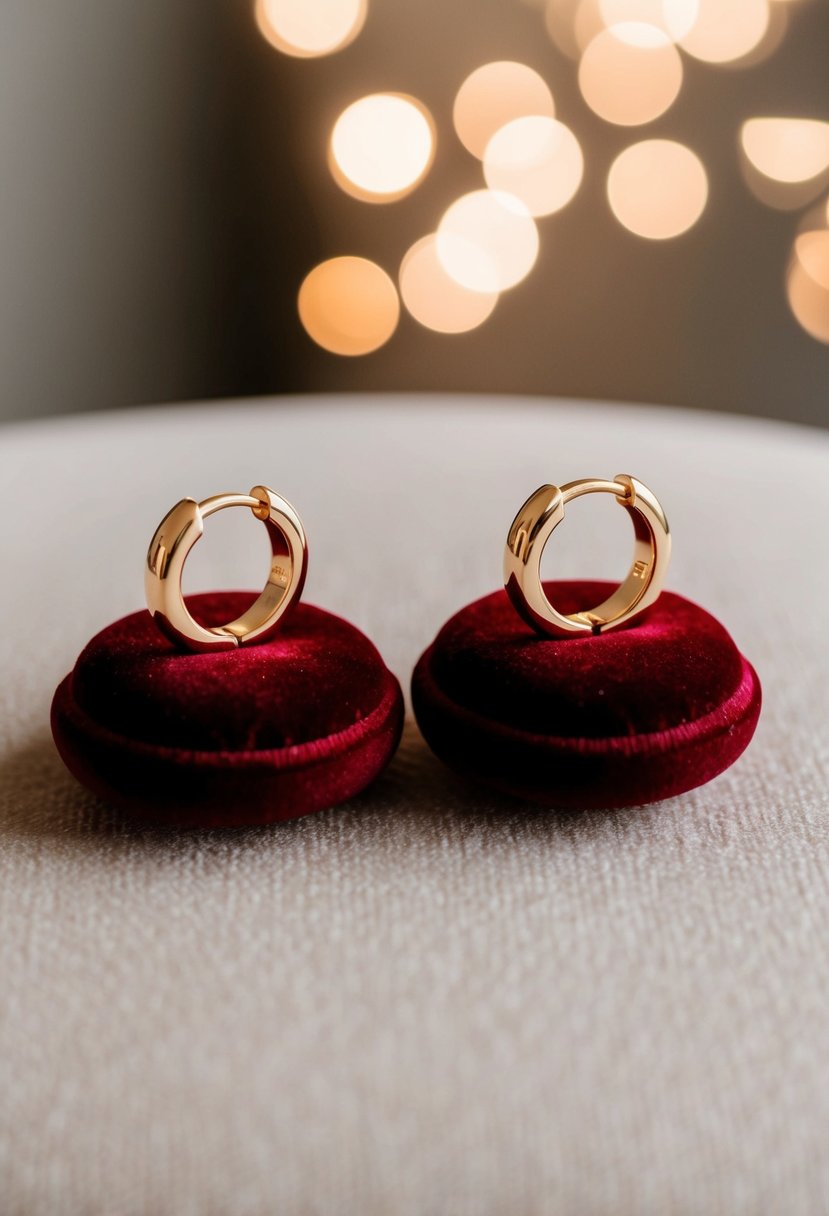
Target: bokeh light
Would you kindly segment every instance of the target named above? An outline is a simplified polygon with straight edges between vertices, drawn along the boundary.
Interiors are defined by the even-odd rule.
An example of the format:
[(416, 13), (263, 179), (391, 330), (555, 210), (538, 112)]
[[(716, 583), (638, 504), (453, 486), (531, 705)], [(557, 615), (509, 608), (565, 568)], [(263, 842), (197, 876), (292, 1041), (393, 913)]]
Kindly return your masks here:
[(753, 166), (766, 176), (780, 183), (801, 183), (822, 174), (829, 169), (829, 122), (809, 119), (774, 117), (757, 117), (744, 122), (741, 132), (741, 144), (746, 155)]
[(769, 0), (768, 9), (768, 22), (765, 32), (762, 37), (750, 51), (737, 60), (735, 66), (741, 69), (752, 68), (764, 62), (774, 54), (782, 42), (789, 27), (790, 7), (786, 0)]
[(553, 42), (560, 51), (571, 59), (578, 59), (594, 37), (604, 29), (606, 24), (603, 18), (599, 0), (548, 0), (545, 12), (545, 22), (548, 34)]
[(593, 39), (604, 30), (623, 23), (644, 23), (665, 33), (675, 43), (690, 31), (698, 16), (699, 0), (548, 0), (545, 11), (545, 23), (551, 39), (561, 52), (573, 59), (578, 59)]
[(322, 56), (344, 48), (356, 37), (364, 24), (367, 12), (367, 0), (256, 0), (254, 12), (259, 31), (273, 47), (291, 56), (305, 58)]
[(663, 19), (663, 10), (661, 0), (599, 0), (599, 9), (603, 23), (607, 27), (626, 22), (644, 23), (662, 28)]
[(404, 95), (383, 93), (369, 95), (354, 102), (341, 113), (333, 128), (329, 149), (329, 166), (339, 185), (348, 193), (366, 202), (391, 202), (407, 194), (422, 180), (432, 162), (435, 143), (433, 122), (427, 110), (415, 99)]
[(515, 285), (527, 275), (534, 265), (538, 252), (538, 233), (535, 223), (525, 206), (515, 196), (490, 190), (477, 190), (462, 196), (447, 209), (438, 228), (436, 246), (438, 258), (449, 276), (469, 290), (488, 293), (499, 292)]
[(813, 120), (785, 118), (757, 118), (746, 121), (741, 130), (739, 144), (739, 162), (742, 175), (751, 192), (765, 205), (780, 210), (797, 210), (813, 201), (823, 190), (829, 177), (829, 124)]
[(519, 198), (532, 216), (548, 215), (562, 208), (572, 199), (582, 180), (584, 164), (580, 145), (569, 128), (554, 118), (528, 115), (508, 123), (493, 135), (487, 146), (484, 157), (485, 179), (490, 188), (506, 192)]
[(639, 142), (625, 149), (612, 164), (608, 177), (607, 190), (611, 209), (621, 224), (637, 235), (654, 240), (673, 238), (688, 230), (698, 220), (704, 209), (708, 194), (707, 175), (700, 159), (686, 146), (671, 140), (656, 139)]
[(698, 12), (698, 0), (599, 0), (599, 10), (605, 27), (628, 22), (644, 23), (658, 28), (668, 35), (672, 41), (676, 41), (690, 30), (696, 20)]
[(488, 142), (494, 133), (507, 123), (517, 118), (530, 115), (554, 116), (554, 102), (549, 87), (540, 75), (525, 64), (512, 61), (497, 61), (480, 66), (468, 76), (458, 91), (453, 108), (453, 120), (457, 134), (464, 146), (478, 159), (482, 159)]
[(605, 120), (620, 125), (637, 125), (650, 122), (666, 111), (677, 97), (682, 83), (682, 62), (676, 47), (665, 33), (654, 26), (639, 22), (626, 22), (599, 32), (586, 49), (579, 65), (578, 80), (583, 97), (592, 110)]
[(692, 26), (679, 40), (683, 49), (695, 58), (711, 63), (727, 63), (741, 60), (758, 46), (766, 35), (770, 19), (769, 0), (698, 0), (698, 11)]
[(396, 288), (387, 274), (372, 261), (360, 257), (345, 256), (333, 258), (318, 265), (306, 276), (299, 290), (298, 309), (301, 321), (309, 336), (320, 346), (337, 355), (354, 356), (368, 354), (383, 345), (393, 334), (398, 322), (400, 309)]
[(816, 284), (829, 291), (829, 229), (807, 231), (799, 234), (795, 242), (795, 256), (805, 272)]
[(430, 234), (415, 243), (406, 254), (401, 265), (399, 278), (400, 294), (409, 313), (422, 325), (437, 332), (455, 334), (469, 331), (481, 325), (491, 314), (498, 300), (498, 293), (468, 290), (448, 275), (437, 255), (436, 234)]
[[(454, 129), (466, 149), (481, 161), (487, 189), (474, 190), (449, 205), (435, 232), (413, 243), (399, 265), (399, 289), (378, 265), (362, 257), (336, 257), (313, 268), (300, 288), (298, 306), (303, 326), (318, 345), (340, 355), (362, 355), (377, 349), (396, 331), (402, 302), (415, 320), (437, 333), (458, 334), (477, 328), (492, 314), (501, 293), (521, 282), (535, 264), (539, 249), (537, 218), (555, 213), (572, 201), (584, 177), (584, 155), (574, 131), (555, 118), (555, 102), (546, 79), (526, 63), (501, 60), (482, 64), (464, 79), (453, 105)], [(651, 123), (669, 110), (683, 87), (683, 61), (678, 49), (708, 64), (748, 67), (772, 54), (784, 36), (793, 0), (524, 0), (542, 12), (548, 32), (560, 50), (578, 62), (578, 84), (585, 103), (603, 120), (625, 128)], [(331, 129), (327, 163), (342, 190), (367, 203), (391, 202), (406, 195), (421, 182), (434, 161), (436, 127), (430, 113), (418, 99), (399, 93), (376, 93), (346, 106)], [(607, 199), (617, 221), (632, 233), (655, 242), (678, 237), (697, 223), (708, 202), (709, 185), (705, 165), (691, 149), (673, 139), (645, 139), (622, 150), (607, 174)], [(793, 209), (815, 201), (829, 182), (829, 122), (806, 118), (755, 117), (742, 124), (739, 142), (740, 169), (752, 193), (770, 206)], [(282, 52), (301, 57), (323, 56), (348, 45), (364, 25), (369, 0), (254, 0), (256, 19), (263, 36)], [(800, 325), (814, 337), (829, 343), (829, 199), (802, 218), (785, 281), (789, 304)]]
[(794, 316), (803, 329), (812, 337), (819, 341), (829, 344), (829, 290), (807, 272), (798, 256), (793, 256), (787, 276), (786, 287), (789, 305)]
[(661, 21), (656, 22), (668, 32), (672, 39), (677, 42), (689, 33), (698, 19), (700, 0), (661, 0)]

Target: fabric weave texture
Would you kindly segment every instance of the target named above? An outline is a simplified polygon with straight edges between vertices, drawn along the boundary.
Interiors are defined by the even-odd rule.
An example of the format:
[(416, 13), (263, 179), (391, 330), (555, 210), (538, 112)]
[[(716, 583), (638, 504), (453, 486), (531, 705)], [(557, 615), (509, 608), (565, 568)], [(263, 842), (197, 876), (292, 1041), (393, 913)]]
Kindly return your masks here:
[[(7, 428), (0, 435), (0, 547), (0, 1212), (5, 1216), (761, 1216), (812, 1216), (829, 1208), (829, 933), (829, 657), (823, 607), (829, 600), (829, 556), (823, 539), (829, 436), (802, 428), (660, 407), (413, 395), (226, 402), (82, 417)], [(564, 813), (490, 793), (455, 775), (432, 755), (409, 716), (400, 750), (379, 780), (358, 798), (330, 811), (267, 827), (202, 832), (124, 827), (64, 770), (48, 731), (50, 696), (90, 637), (143, 605), (143, 556), (157, 522), (176, 500), (269, 483), (299, 508), (312, 553), (304, 599), (350, 621), (370, 639), (405, 688), (417, 658), (458, 608), (497, 590), (508, 523), (535, 485), (624, 472), (642, 478), (664, 503), (675, 542), (667, 586), (712, 613), (759, 672), (764, 707), (751, 747), (707, 786), (644, 808)], [(582, 499), (556, 534), (545, 578), (616, 578), (630, 561), (630, 525), (597, 497)], [(269, 556), (254, 520), (226, 511), (215, 517), (188, 561), (189, 591), (257, 586)]]

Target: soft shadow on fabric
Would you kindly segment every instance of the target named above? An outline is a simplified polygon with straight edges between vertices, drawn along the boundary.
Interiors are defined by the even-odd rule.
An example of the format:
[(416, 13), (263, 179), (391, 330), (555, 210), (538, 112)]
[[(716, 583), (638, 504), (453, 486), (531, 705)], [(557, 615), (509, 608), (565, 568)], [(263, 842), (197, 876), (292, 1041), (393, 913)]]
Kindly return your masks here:
[(478, 835), (503, 843), (516, 836), (566, 836), (571, 843), (580, 836), (589, 837), (599, 822), (612, 818), (615, 832), (637, 827), (660, 810), (658, 805), (621, 811), (584, 813), (557, 810), (515, 799), (483, 788), (454, 774), (432, 754), (411, 718), (407, 720), (399, 750), (386, 771), (361, 796), (327, 811), (266, 826), (208, 830), (164, 828), (127, 819), (85, 790), (65, 769), (48, 734), (39, 735), (11, 752), (0, 764), (0, 841), (59, 841), (61, 849), (74, 845), (85, 852), (140, 847), (177, 852), (182, 845), (198, 850), (233, 847), (234, 852), (293, 844), (304, 834), (334, 835), (343, 840), (353, 833), (366, 843), (374, 833), (399, 832), (401, 850), (416, 836), (448, 839)]

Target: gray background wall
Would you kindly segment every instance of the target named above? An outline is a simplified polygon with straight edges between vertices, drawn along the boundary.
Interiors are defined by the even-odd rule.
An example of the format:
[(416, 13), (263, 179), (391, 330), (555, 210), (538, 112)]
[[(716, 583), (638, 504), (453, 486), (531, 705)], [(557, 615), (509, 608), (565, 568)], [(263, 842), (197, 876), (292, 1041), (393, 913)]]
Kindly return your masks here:
[[(798, 215), (768, 210), (747, 191), (738, 166), (737, 135), (742, 119), (765, 112), (829, 118), (829, 2), (796, 0), (785, 41), (770, 60), (749, 70), (716, 69), (686, 59), (681, 97), (665, 117), (633, 133), (601, 123), (579, 99), (574, 68), (546, 39), (539, 11), (516, 0), (377, 0), (361, 37), (343, 53), (315, 61), (290, 60), (264, 44), (244, 0), (38, 0), (2, 0), (0, 51), (0, 418), (204, 397), (307, 390), (444, 389), (566, 394), (676, 403), (829, 423), (829, 349), (804, 334), (789, 312), (782, 283)], [(313, 346), (296, 319), (295, 291), (314, 262), (339, 253), (364, 254), (394, 272), (410, 242), (431, 229), (454, 194), (480, 185), (480, 169), (451, 132), (451, 100), (468, 71), (490, 58), (521, 58), (543, 73), (555, 93), (558, 115), (576, 128), (585, 148), (588, 169), (577, 201), (543, 226), (540, 262), (528, 280), (503, 298), (489, 323), (469, 335), (442, 338), (404, 316), (392, 342), (371, 357), (343, 361)], [(344, 196), (325, 169), (325, 137), (342, 105), (375, 88), (414, 92), (438, 120), (437, 160), (423, 186), (389, 207), (371, 207)], [(711, 176), (711, 200), (701, 223), (677, 242), (644, 243), (619, 228), (604, 202), (604, 173), (614, 154), (630, 141), (653, 134), (683, 138), (701, 154)]]

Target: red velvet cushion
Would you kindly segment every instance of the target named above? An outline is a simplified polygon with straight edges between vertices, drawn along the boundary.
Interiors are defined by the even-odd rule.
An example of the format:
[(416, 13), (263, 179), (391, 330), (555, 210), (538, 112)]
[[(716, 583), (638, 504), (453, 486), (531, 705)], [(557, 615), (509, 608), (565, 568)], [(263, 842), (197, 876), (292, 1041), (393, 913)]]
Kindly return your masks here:
[[(159, 632), (146, 611), (137, 612), (107, 627), (91, 640), (53, 697), (52, 731), (63, 761), (79, 780), (110, 804), (148, 819), (193, 826), (242, 825), (291, 818), (334, 805), (358, 793), (382, 771), (396, 750), (402, 728), (403, 705), (400, 687), (369, 640), (348, 622), (310, 605), (300, 603), (269, 643), (203, 655), (180, 652)], [(210, 626), (235, 618), (253, 600), (254, 593), (212, 593), (187, 600), (193, 616)]]
[[(722, 625), (701, 608), (675, 594), (664, 592), (653, 607), (628, 625), (601, 635), (555, 639), (538, 636), (517, 614), (502, 590), (465, 607), (446, 623), (415, 669), (412, 686), (414, 708), (421, 731), (436, 754), (457, 771), (504, 791), (553, 805), (584, 808), (618, 807), (655, 801), (702, 785), (732, 764), (751, 740), (762, 704), (759, 680)], [(566, 613), (584, 609), (608, 596), (613, 585), (595, 582), (558, 582), (544, 584), (549, 600)]]

